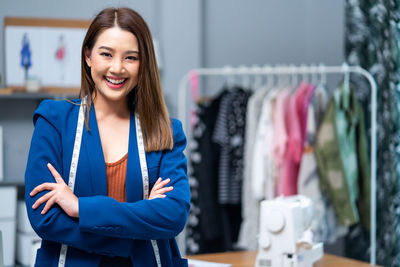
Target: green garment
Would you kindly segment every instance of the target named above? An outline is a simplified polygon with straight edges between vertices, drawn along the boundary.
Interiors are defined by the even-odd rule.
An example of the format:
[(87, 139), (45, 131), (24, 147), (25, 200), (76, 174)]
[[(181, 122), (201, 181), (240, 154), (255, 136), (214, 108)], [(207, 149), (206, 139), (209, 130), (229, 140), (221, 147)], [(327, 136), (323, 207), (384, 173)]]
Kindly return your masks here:
[(369, 229), (370, 223), (370, 175), (367, 146), (367, 141), (364, 124), (364, 114), (361, 106), (355, 97), (353, 89), (348, 92), (343, 88), (335, 91), (317, 135), (317, 139), (315, 147), (315, 153), (320, 173), (320, 185), (322, 190), (326, 192), (331, 200), (340, 223), (346, 226), (349, 226), (359, 222), (360, 218), (363, 225)]

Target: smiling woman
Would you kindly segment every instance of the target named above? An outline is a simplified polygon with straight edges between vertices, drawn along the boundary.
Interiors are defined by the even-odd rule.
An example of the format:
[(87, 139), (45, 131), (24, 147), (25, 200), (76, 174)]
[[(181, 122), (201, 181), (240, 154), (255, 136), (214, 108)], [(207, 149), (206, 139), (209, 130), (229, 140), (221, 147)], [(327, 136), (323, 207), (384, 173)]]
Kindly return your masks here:
[(81, 98), (73, 101), (43, 101), (34, 114), (35, 129), (32, 139), (25, 177), (26, 198), (29, 218), (34, 229), (43, 241), (36, 257), (36, 266), (187, 266), (187, 261), (181, 258), (175, 239), (186, 223), (190, 202), (190, 195), (186, 170), (186, 159), (183, 153), (186, 145), (186, 139), (179, 121), (169, 118), (163, 95), (150, 31), (140, 15), (129, 8), (109, 8), (100, 12), (90, 25), (82, 46), (82, 69)]
[(105, 100), (121, 102), (126, 105), (125, 99), (130, 91), (137, 85), (140, 62), (138, 56), (139, 52), (137, 39), (131, 32), (123, 30), (117, 26), (104, 30), (98, 37), (94, 47), (90, 50), (86, 48), (85, 51), (87, 64), (91, 69), (91, 76), (96, 86), (95, 90), (96, 96), (94, 101), (99, 103)]
[[(88, 30), (82, 46), (82, 83), (80, 95), (82, 99), (85, 95), (94, 96), (88, 99), (87, 107), (89, 111), (91, 107), (91, 100), (96, 97), (96, 85), (91, 68), (87, 60), (97, 48), (102, 48), (103, 56), (111, 57), (110, 62), (117, 61), (114, 67), (122, 69), (116, 71), (128, 71), (122, 63), (121, 59), (122, 55), (116, 55), (120, 59), (113, 57), (113, 52), (125, 53), (123, 58), (135, 61), (139, 67), (137, 74), (137, 87), (128, 93), (128, 106), (129, 110), (135, 109), (141, 119), (141, 123), (146, 132), (151, 133), (145, 135), (145, 145), (146, 151), (154, 151), (167, 148), (171, 149), (173, 144), (171, 132), (170, 121), (168, 118), (168, 113), (162, 93), (160, 77), (156, 60), (151, 33), (146, 23), (137, 12), (127, 8), (114, 9), (110, 8), (102, 11), (96, 16)], [(104, 32), (109, 38), (102, 39), (110, 44), (98, 42)], [(120, 76), (109, 73), (111, 79)], [(130, 40), (121, 39), (113, 34), (119, 35)], [(117, 28), (118, 30), (107, 32), (113, 28)], [(118, 47), (122, 51), (115, 51)], [(125, 41), (129, 42), (126, 44), (121, 44)], [(86, 119), (88, 119), (88, 112)], [(135, 57), (139, 62), (134, 59)]]

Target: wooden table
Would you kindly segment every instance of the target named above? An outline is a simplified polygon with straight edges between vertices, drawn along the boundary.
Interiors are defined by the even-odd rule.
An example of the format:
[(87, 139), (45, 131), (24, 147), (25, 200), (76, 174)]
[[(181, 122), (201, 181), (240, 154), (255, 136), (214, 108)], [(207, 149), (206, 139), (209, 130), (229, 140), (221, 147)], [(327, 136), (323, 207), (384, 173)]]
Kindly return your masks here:
[[(254, 265), (257, 253), (256, 251), (243, 251), (239, 252), (230, 252), (210, 254), (204, 254), (188, 256), (187, 258), (190, 259), (209, 261), (221, 263), (227, 263), (232, 264), (233, 267), (254, 267)], [(323, 258), (315, 263), (314, 267), (370, 267), (373, 266), (367, 263), (349, 259), (328, 254), (324, 254)]]

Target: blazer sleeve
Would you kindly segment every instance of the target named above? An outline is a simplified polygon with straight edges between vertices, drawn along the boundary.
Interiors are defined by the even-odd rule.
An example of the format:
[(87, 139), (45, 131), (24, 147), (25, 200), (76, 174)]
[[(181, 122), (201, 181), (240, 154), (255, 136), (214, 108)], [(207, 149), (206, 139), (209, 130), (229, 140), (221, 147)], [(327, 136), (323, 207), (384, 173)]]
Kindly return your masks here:
[(164, 150), (160, 165), (160, 177), (171, 179), (169, 186), (174, 186), (173, 190), (167, 193), (165, 198), (158, 198), (150, 200), (141, 200), (134, 203), (120, 203), (111, 198), (102, 196), (86, 197), (79, 198), (79, 203), (80, 217), (79, 224), (82, 231), (109, 236), (116, 236), (133, 238), (138, 239), (166, 239), (175, 237), (182, 231), (185, 225), (190, 206), (190, 192), (187, 175), (187, 165), (186, 158), (183, 152), (186, 146), (186, 138), (183, 132), (181, 123), (177, 120), (173, 120), (174, 142), (174, 146), (172, 150)]
[[(60, 243), (89, 252), (106, 255), (124, 256), (128, 256), (132, 247), (133, 241), (125, 238), (115, 238), (81, 231), (78, 219), (69, 217), (58, 205), (53, 205), (51, 209), (44, 215), (40, 213), (44, 206), (43, 204), (35, 210), (31, 208), (34, 202), (41, 196), (49, 191), (44, 191), (32, 197), (29, 194), (35, 187), (45, 182), (56, 182), (47, 168), (46, 164), (49, 162), (58, 170), (62, 170), (62, 146), (60, 133), (54, 125), (58, 122), (52, 120), (50, 112), (56, 112), (57, 109), (50, 110), (51, 105), (42, 106), (38, 108), (49, 115), (44, 117), (35, 114), (34, 121), (36, 121), (29, 154), (25, 176), (25, 199), (27, 206), (27, 212), (32, 226), (35, 231), (42, 239)], [(58, 118), (55, 113), (53, 118)]]

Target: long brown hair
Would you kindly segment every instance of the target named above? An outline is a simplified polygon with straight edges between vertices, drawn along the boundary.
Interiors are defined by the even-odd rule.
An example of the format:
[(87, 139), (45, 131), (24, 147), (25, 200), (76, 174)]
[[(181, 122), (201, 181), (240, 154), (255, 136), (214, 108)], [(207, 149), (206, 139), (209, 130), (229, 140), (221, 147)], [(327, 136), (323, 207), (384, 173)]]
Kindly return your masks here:
[(139, 116), (142, 129), (144, 130), (145, 147), (146, 151), (156, 151), (166, 149), (172, 149), (173, 143), (171, 124), (162, 91), (160, 77), (156, 60), (151, 33), (145, 21), (138, 13), (131, 9), (127, 8), (106, 8), (99, 13), (94, 19), (89, 27), (83, 42), (82, 48), (81, 67), (81, 84), (80, 95), (81, 99), (87, 95), (89, 96), (86, 106), (87, 113), (85, 119), (87, 128), (90, 109), (92, 101), (95, 96), (95, 85), (91, 75), (90, 68), (87, 64), (85, 58), (87, 50), (91, 51), (99, 34), (108, 29), (117, 26), (124, 30), (131, 32), (137, 38), (139, 47), (139, 58), (140, 62), (137, 86), (128, 94), (128, 106), (131, 112), (137, 112)]

